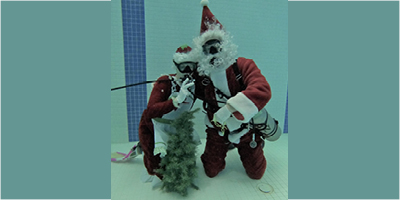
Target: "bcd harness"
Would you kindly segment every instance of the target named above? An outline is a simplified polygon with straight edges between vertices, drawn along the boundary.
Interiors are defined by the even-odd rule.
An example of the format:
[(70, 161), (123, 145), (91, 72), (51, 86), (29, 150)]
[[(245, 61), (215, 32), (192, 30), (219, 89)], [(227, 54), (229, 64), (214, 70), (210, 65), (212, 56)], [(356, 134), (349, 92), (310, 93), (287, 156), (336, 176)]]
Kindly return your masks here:
[[(272, 128), (275, 129), (271, 131), (268, 135), (265, 133), (261, 132), (261, 130), (270, 130), (271, 128), (267, 123), (268, 117), (269, 117), (267, 112), (264, 129), (260, 129), (256, 126), (259, 124), (255, 124), (253, 118), (247, 123), (242, 123), (239, 129), (232, 131), (229, 132), (232, 134), (238, 133), (240, 132), (244, 129), (249, 128), (259, 135), (264, 139), (265, 139), (272, 136), (276, 133), (278, 126), (278, 121), (275, 119), (273, 119), (277, 125)], [(246, 86), (243, 81), (243, 77), (239, 70), (238, 66), (236, 61), (232, 66), (235, 76), (235, 78), (238, 82), (240, 86), (240, 91), (246, 90)], [(228, 99), (231, 98), (222, 92), (222, 91), (215, 87), (216, 93), (220, 98), (225, 97), (223, 98)], [(209, 103), (205, 101), (203, 105), (206, 109), (210, 109), (210, 107)], [(211, 108), (214, 111), (216, 111), (220, 108)]]

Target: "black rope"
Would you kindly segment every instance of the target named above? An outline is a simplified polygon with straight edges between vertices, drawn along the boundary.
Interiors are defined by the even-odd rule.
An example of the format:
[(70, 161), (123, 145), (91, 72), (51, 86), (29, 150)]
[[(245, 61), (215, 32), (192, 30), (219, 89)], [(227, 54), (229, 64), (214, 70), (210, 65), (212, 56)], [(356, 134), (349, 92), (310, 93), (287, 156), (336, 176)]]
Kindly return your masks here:
[(157, 82), (172, 81), (170, 80), (156, 80), (152, 81), (145, 81), (137, 83), (131, 84), (125, 86), (115, 87), (117, 88), (112, 88), (111, 91), (112, 91), (125, 88), (139, 85), (151, 83)]

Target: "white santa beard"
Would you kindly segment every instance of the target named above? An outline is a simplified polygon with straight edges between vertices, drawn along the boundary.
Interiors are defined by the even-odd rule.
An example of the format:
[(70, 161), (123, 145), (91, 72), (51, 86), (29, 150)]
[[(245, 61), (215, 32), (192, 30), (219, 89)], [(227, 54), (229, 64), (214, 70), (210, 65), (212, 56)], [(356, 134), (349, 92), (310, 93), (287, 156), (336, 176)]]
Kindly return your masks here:
[[(198, 71), (200, 75), (204, 75), (208, 76), (212, 73), (220, 72), (225, 70), (234, 63), (236, 62), (236, 46), (229, 45), (221, 45), (221, 49), (222, 49), (219, 53), (212, 55), (206, 55), (202, 54), (205, 56), (200, 57), (199, 62), (199, 66), (197, 71)], [(213, 59), (214, 59), (213, 64), (209, 62)]]
[[(198, 61), (199, 59), (199, 66), (197, 70), (199, 73), (199, 75), (204, 75), (208, 76), (212, 73), (226, 70), (231, 65), (236, 62), (237, 52), (237, 46), (232, 43), (229, 33), (219, 29), (215, 29), (207, 31), (200, 36), (194, 39), (194, 42), (196, 50), (201, 52), (196, 53), (199, 55)], [(212, 39), (217, 39), (221, 42), (220, 46), (221, 51), (216, 54), (212, 55), (205, 55), (202, 51), (202, 44)], [(216, 58), (213, 65), (209, 62), (214, 58)]]

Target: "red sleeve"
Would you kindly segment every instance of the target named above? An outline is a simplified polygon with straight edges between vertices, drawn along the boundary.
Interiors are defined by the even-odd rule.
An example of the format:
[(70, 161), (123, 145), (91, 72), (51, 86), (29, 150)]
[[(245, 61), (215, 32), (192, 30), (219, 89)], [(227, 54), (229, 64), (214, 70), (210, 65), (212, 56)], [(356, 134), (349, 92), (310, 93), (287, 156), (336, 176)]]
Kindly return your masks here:
[(168, 81), (170, 77), (166, 76), (161, 76), (154, 85), (148, 102), (147, 109), (147, 117), (151, 118), (162, 117), (162, 115), (168, 113), (173, 110), (177, 108), (173, 105), (172, 99), (169, 99), (169, 98), (171, 94), (171, 81)]
[(250, 59), (238, 58), (237, 62), (239, 70), (240, 70), (243, 77), (244, 84), (247, 86), (245, 90), (241, 92), (254, 103), (260, 111), (268, 102), (271, 98), (271, 91), (270, 86), (265, 77), (261, 73), (260, 69), (256, 65), (254, 61)]
[(253, 60), (239, 57), (237, 60), (237, 65), (241, 74), (243, 78), (244, 85), (246, 86), (246, 89), (238, 93), (233, 97), (226, 102), (235, 109), (238, 111), (234, 113), (235, 117), (240, 121), (247, 122), (265, 106), (271, 97), (271, 90), (269, 84), (259, 69), (256, 65)]

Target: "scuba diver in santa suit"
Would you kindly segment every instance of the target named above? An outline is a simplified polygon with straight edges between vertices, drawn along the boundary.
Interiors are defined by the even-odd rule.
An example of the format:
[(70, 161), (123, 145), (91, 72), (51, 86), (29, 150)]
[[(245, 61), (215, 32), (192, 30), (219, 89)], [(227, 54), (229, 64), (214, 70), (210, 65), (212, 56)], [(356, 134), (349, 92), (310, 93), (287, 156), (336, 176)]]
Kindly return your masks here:
[[(168, 138), (168, 132), (174, 132), (173, 128), (168, 124), (159, 123), (153, 119), (158, 118), (169, 119), (173, 120), (180, 116), (181, 113), (185, 111), (189, 111), (193, 106), (195, 99), (191, 93), (187, 90), (195, 91), (194, 86), (194, 80), (190, 77), (196, 69), (197, 65), (194, 54), (191, 51), (191, 47), (184, 45), (179, 47), (173, 57), (174, 68), (176, 69), (176, 74), (164, 75), (158, 78), (153, 87), (148, 103), (147, 107), (143, 112), (139, 125), (139, 135), (140, 145), (144, 155), (143, 159), (146, 170), (149, 175), (155, 175), (162, 180), (162, 176), (154, 171), (160, 167), (159, 165), (162, 158), (166, 155), (166, 151)], [(198, 134), (194, 131), (193, 137), (197, 144), (200, 144), (200, 140)]]
[[(264, 143), (264, 139), (276, 140), (280, 135), (280, 130), (276, 121), (269, 116), (264, 108), (271, 97), (271, 89), (269, 84), (253, 60), (241, 57), (237, 58), (237, 46), (232, 43), (230, 34), (225, 31), (222, 25), (211, 12), (207, 5), (208, 1), (202, 1), (203, 5), (203, 9), (200, 36), (194, 39), (194, 50), (199, 56), (198, 73), (195, 77), (196, 96), (203, 101), (203, 107), (207, 113), (205, 119), (207, 139), (204, 152), (201, 156), (201, 158), (206, 175), (210, 177), (214, 177), (225, 168), (225, 159), (227, 152), (232, 145), (237, 148), (243, 166), (248, 176), (253, 179), (261, 179), (266, 169), (267, 165), (263, 150)], [(275, 129), (272, 134), (271, 128)]]

